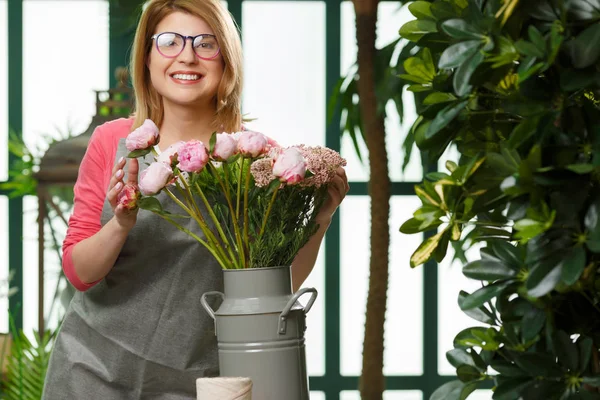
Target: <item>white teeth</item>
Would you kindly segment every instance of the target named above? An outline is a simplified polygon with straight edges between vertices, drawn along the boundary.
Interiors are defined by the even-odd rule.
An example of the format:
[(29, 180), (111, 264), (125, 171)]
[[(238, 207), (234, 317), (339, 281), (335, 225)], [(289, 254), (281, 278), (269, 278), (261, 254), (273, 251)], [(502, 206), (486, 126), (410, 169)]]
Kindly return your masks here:
[(192, 74), (175, 74), (172, 76), (176, 79), (183, 80), (196, 80), (200, 79), (200, 75)]

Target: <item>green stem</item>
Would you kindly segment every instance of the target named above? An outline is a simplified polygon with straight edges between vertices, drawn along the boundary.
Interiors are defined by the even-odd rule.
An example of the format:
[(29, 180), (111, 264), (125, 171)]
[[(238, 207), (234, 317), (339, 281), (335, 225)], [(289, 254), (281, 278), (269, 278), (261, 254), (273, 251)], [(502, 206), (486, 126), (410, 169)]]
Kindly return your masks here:
[(244, 234), (245, 256), (246, 254), (245, 261), (245, 267), (248, 268), (249, 259), (250, 257), (248, 245), (249, 244), (248, 223), (248, 210), (249, 206), (248, 201), (249, 189), (251, 173), (250, 168), (248, 168), (246, 174), (244, 193)]
[(277, 194), (279, 190), (279, 185), (274, 191), (273, 195), (272, 196), (268, 207), (265, 215), (263, 221), (259, 235), (259, 239), (260, 237), (261, 239), (264, 232), (266, 226), (267, 220), (273, 205)]
[(208, 200), (201, 189), (196, 181), (195, 187), (204, 203), (207, 210), (214, 223), (226, 249), (228, 250), (232, 263), (235, 264), (236, 257), (232, 250), (232, 246), (231, 246), (227, 237), (224, 232), (220, 223), (208, 201)]
[(239, 219), (240, 200), (241, 198), (241, 184), (243, 177), (243, 172), (245, 161), (244, 157), (241, 160), (240, 172), (239, 175), (237, 191), (237, 199), (236, 212), (235, 214), (237, 219)]
[(228, 265), (223, 262), (213, 247), (208, 243), (189, 230), (185, 228), (173, 220), (161, 214), (158, 214), (164, 219), (174, 225), (176, 228), (192, 237), (204, 246), (210, 252), (224, 269), (228, 269)]
[(216, 168), (211, 164), (207, 164), (210, 165), (209, 169), (216, 178), (223, 189), (225, 196), (232, 218), (232, 223), (234, 227), (234, 235), (236, 239), (238, 252), (239, 261), (240, 261), (239, 267), (243, 266), (243, 243), (242, 236), (240, 232), (240, 228), (238, 224), (238, 219), (235, 214), (231, 197), (229, 191), (229, 185), (227, 184), (228, 180), (227, 167), (224, 166), (225, 176), (225, 182), (221, 179)]
[(169, 190), (165, 188), (165, 192), (182, 208), (196, 221), (203, 232), (207, 238), (213, 245), (216, 251), (218, 251), (222, 256), (226, 257), (225, 252), (222, 247), (218, 240), (208, 226), (202, 217), (201, 213), (196, 214), (190, 209)]

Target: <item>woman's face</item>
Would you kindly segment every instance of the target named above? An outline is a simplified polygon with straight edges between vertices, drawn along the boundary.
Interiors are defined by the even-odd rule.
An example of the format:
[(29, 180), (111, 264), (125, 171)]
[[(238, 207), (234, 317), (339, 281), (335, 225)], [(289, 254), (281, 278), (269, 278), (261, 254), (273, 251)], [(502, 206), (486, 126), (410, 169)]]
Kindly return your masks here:
[[(153, 39), (148, 61), (148, 66), (152, 85), (163, 98), (163, 101), (183, 106), (212, 104), (222, 77), (224, 67), (222, 57), (220, 53), (212, 59), (200, 59), (193, 48), (191, 39), (186, 39), (183, 51), (178, 55), (172, 58), (165, 57), (157, 49), (157, 39)], [(178, 33), (184, 36), (195, 36), (203, 34), (215, 35), (208, 24), (202, 18), (181, 12), (173, 12), (163, 19), (158, 25), (153, 35), (168, 32)], [(174, 47), (178, 46), (179, 39), (173, 41), (161, 39), (161, 45), (170, 45)], [(197, 39), (197, 48), (200, 53), (200, 47), (209, 48), (210, 44), (200, 44)]]

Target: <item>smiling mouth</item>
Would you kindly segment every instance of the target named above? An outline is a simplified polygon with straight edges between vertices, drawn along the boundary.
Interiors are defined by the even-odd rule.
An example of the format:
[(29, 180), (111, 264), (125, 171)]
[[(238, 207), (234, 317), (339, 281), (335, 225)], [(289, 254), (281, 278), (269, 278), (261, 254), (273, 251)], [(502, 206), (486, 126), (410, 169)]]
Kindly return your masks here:
[(203, 76), (199, 74), (172, 74), (171, 77), (178, 80), (185, 81), (196, 81), (201, 80)]

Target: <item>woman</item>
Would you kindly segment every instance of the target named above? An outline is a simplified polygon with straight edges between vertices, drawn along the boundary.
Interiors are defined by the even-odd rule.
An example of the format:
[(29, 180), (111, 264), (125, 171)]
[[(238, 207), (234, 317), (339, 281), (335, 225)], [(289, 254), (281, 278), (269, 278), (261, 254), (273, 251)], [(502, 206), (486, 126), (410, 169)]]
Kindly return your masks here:
[[(229, 14), (217, 0), (151, 0), (143, 11), (135, 37), (131, 65), (136, 101), (135, 117), (128, 119), (119, 119), (98, 127), (91, 138), (75, 187), (74, 210), (63, 247), (63, 266), (66, 276), (78, 290), (65, 317), (52, 354), (44, 391), (44, 399), (194, 399), (196, 378), (218, 375), (217, 348), (212, 319), (201, 309), (199, 300), (203, 292), (222, 289), (222, 270), (205, 248), (158, 217), (147, 211), (128, 211), (115, 201), (126, 182), (137, 183), (138, 171), (146, 166), (133, 159), (126, 162), (125, 137), (148, 117), (160, 127), (159, 151), (180, 140), (198, 139), (207, 143), (213, 131), (239, 131), (241, 124), (242, 55), (239, 35)], [(294, 290), (299, 287), (313, 268), (321, 241), (333, 214), (349, 189), (344, 172), (341, 168), (335, 182), (330, 187), (328, 200), (319, 215), (320, 229), (301, 251), (293, 262), (292, 271)], [(176, 212), (178, 207), (161, 197), (161, 202)], [(198, 231), (190, 218), (188, 229)]]

